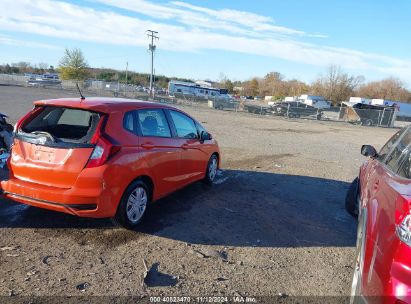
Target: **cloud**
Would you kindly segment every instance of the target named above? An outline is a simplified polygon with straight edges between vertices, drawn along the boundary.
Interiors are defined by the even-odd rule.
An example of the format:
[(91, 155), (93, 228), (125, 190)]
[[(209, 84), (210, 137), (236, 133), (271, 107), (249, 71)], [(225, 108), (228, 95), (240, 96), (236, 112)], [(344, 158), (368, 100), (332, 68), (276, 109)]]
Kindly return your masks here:
[(33, 48), (37, 48), (56, 49), (61, 49), (61, 47), (49, 44), (35, 42), (31, 41), (21, 40), (11, 38), (8, 36), (4, 35), (0, 35), (0, 44), (7, 45), (15, 46), (19, 46)]
[(262, 36), (271, 34), (284, 35), (295, 35), (313, 37), (325, 37), (325, 35), (319, 34), (310, 34), (303, 31), (281, 26), (274, 25), (274, 20), (270, 17), (260, 15), (248, 12), (228, 9), (215, 10), (190, 4), (185, 2), (177, 1), (170, 2), (166, 5), (162, 4), (157, 4), (143, 0), (136, 0), (132, 1), (124, 0), (93, 0), (96, 2), (130, 11), (154, 18), (164, 19), (169, 20), (195, 28), (199, 28), (223, 31), (240, 34), (258, 36)]
[[(160, 4), (151, 3), (144, 0), (93, 0), (108, 6), (115, 6), (121, 10), (113, 10), (106, 7), (98, 9), (60, 1), (42, 0), (2, 0), (2, 5), (8, 9), (2, 11), (0, 18), (0, 29), (4, 31), (28, 33), (57, 38), (117, 45), (147, 47), (146, 29), (153, 29), (160, 33), (159, 49), (187, 52), (201, 52), (207, 50), (218, 50), (278, 58), (294, 62), (308, 64), (315, 66), (326, 66), (330, 64), (339, 64), (345, 68), (375, 71), (386, 73), (396, 73), (398, 77), (410, 78), (411, 60), (402, 59), (343, 48), (338, 48), (321, 44), (325, 40), (312, 38), (310, 43), (302, 41), (300, 37), (321, 36), (320, 34), (306, 32), (276, 25), (272, 18), (235, 10), (215, 10), (177, 1)], [(23, 46), (23, 42), (3, 37), (2, 42)], [(123, 14), (122, 10), (128, 11), (127, 15)], [(26, 42), (28, 46), (34, 42)], [(46, 47), (39, 43), (38, 47)]]
[(213, 18), (212, 20), (217, 20), (242, 26), (247, 27), (255, 31), (264, 31), (284, 34), (293, 35), (307, 35), (304, 31), (297, 30), (281, 26), (274, 25), (274, 20), (270, 17), (263, 16), (248, 12), (241, 11), (229, 9), (216, 10), (197, 6), (188, 3), (177, 1), (170, 2), (177, 6), (188, 9), (195, 12), (199, 12)]

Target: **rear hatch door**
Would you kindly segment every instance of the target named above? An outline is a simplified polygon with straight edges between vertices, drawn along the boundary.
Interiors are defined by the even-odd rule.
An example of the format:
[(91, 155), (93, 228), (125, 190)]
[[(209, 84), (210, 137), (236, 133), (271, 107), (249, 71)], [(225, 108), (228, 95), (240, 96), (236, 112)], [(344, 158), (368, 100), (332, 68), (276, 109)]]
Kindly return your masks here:
[(75, 183), (79, 175), (86, 165), (94, 148), (93, 137), (103, 118), (103, 114), (86, 110), (52, 106), (43, 106), (34, 109), (21, 123), (16, 132), (11, 161), (11, 166), (14, 176), (19, 179), (50, 186), (67, 189), (72, 187)]

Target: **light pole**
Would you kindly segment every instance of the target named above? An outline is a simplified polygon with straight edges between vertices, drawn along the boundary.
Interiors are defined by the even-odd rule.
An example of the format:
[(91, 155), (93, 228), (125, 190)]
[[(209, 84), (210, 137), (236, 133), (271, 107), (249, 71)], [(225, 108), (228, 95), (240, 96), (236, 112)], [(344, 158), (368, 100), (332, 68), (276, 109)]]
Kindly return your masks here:
[(150, 86), (149, 88), (150, 92), (150, 96), (151, 94), (154, 98), (153, 80), (154, 81), (153, 75), (154, 77), (154, 53), (156, 49), (156, 45), (155, 47), (154, 42), (155, 39), (159, 40), (159, 38), (156, 34), (159, 32), (151, 30), (147, 30), (147, 35), (150, 39), (151, 37), (151, 42), (149, 45), (149, 50), (151, 53), (151, 65), (150, 82)]

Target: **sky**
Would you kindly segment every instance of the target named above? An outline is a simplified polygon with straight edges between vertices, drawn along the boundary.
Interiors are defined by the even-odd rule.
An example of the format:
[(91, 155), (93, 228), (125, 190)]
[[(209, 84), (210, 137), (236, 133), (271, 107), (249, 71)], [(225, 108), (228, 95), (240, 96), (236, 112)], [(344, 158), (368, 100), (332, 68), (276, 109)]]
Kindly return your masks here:
[(81, 48), (90, 66), (124, 70), (128, 61), (129, 70), (148, 73), (150, 69), (150, 58), (146, 29), (156, 30), (160, 39), (156, 41), (155, 68), (157, 74), (195, 79), (219, 80), (223, 75), (233, 80), (245, 80), (255, 76), (261, 77), (272, 71), (280, 72), (288, 79), (294, 78), (310, 82), (323, 73), (330, 64), (338, 65), (349, 74), (362, 75), (369, 81), (390, 77), (399, 77), (409, 88), (411, 84), (411, 17), (411, 1), (405, 0), (339, 0), (253, 0), (209, 0), (205, 1), (183, 0), (71, 0), (0, 0), (0, 64), (27, 61), (33, 64), (44, 63), (57, 66), (66, 48)]

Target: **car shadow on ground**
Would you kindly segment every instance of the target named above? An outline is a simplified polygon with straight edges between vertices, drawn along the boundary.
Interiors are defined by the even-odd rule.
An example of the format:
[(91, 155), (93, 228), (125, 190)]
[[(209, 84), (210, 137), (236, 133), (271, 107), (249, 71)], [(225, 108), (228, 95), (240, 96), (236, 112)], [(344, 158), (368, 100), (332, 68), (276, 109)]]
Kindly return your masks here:
[[(214, 186), (210, 187), (201, 183), (195, 183), (157, 202), (150, 207), (142, 223), (136, 230), (135, 234), (148, 234), (194, 244), (233, 246), (278, 247), (337, 246), (355, 246), (356, 221), (344, 211), (344, 197), (349, 184), (341, 181), (312, 177), (251, 171), (231, 170), (223, 170), (219, 175)], [(18, 204), (1, 198), (0, 203), (0, 228), (59, 228), (59, 230), (72, 229), (90, 229), (101, 236), (101, 231), (115, 228), (109, 219), (87, 219)], [(130, 236), (130, 232), (121, 229), (118, 233)]]

